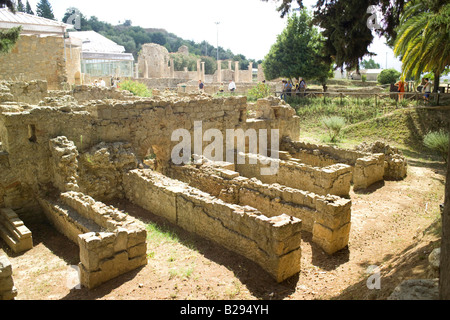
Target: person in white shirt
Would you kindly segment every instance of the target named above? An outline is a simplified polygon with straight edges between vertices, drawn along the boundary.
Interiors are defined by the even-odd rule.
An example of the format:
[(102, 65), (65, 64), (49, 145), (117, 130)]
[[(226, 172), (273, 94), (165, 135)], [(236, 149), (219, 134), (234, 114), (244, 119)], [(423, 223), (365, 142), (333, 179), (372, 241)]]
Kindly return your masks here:
[(236, 90), (236, 86), (234, 81), (232, 80), (231, 79), (228, 87), (228, 88), (230, 92), (234, 92)]

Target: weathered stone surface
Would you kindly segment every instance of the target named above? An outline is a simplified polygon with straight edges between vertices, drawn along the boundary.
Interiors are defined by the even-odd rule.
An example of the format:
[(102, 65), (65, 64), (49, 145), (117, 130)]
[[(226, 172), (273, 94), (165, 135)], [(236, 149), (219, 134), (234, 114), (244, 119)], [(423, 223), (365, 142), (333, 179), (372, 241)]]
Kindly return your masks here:
[(0, 258), (0, 300), (13, 300), (17, 295), (17, 290), (14, 285), (13, 276), (13, 272), (11, 264), (7, 257), (3, 254)]
[(392, 293), (388, 298), (388, 300), (439, 300), (439, 279), (420, 279), (416, 280), (414, 279), (410, 280), (403, 281), (400, 285), (396, 287)]

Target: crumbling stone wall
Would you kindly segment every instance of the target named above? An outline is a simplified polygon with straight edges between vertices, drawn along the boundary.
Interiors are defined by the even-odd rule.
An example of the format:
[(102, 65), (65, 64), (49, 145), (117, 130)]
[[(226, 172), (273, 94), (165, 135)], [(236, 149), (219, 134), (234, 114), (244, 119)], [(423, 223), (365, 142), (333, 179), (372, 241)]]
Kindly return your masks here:
[(70, 191), (59, 195), (55, 198), (42, 196), (39, 200), (46, 216), (59, 231), (78, 244), (80, 251), (80, 264), (81, 284), (88, 288), (93, 288), (119, 275), (147, 264), (146, 251), (146, 229), (142, 223), (113, 207), (97, 201), (82, 193)]
[[(329, 195), (323, 196), (306, 191), (286, 186), (286, 184), (269, 184), (263, 183), (255, 178), (244, 177), (234, 170), (235, 165), (230, 163), (218, 163), (204, 159), (202, 164), (179, 166), (173, 166), (164, 172), (170, 177), (186, 183), (193, 187), (208, 193), (226, 202), (255, 208), (268, 217), (273, 217), (283, 213), (302, 220), (302, 230), (313, 233), (313, 241), (319, 243), (327, 254), (331, 254), (347, 246), (349, 237), (351, 214), (351, 200)], [(328, 229), (329, 233), (321, 232)]]
[(141, 52), (138, 58), (138, 62), (139, 78), (170, 78), (169, 63), (169, 54), (168, 50), (164, 47), (154, 43), (143, 44), (142, 47)]
[[(247, 154), (239, 153), (245, 159), (242, 164), (236, 163), (236, 170), (245, 177), (254, 177), (265, 183), (270, 184), (278, 183), (290, 187), (315, 193), (321, 195), (335, 195), (348, 197), (350, 190), (350, 183), (352, 179), (352, 172), (351, 167), (345, 164), (336, 164), (322, 168), (318, 167), (314, 167), (292, 161), (276, 160), (256, 154)], [(262, 172), (262, 168), (268, 168), (271, 167), (277, 167), (273, 174), (267, 175)]]
[(23, 81), (38, 80), (46, 80), (49, 88), (53, 90), (60, 89), (62, 83), (67, 81), (67, 77), (64, 46), (64, 37), (50, 36), (45, 37), (21, 35), (11, 53), (0, 55), (0, 79), (7, 80), (19, 80)]
[(13, 273), (12, 267), (10, 262), (6, 256), (2, 255), (0, 258), (0, 300), (14, 300), (18, 293), (16, 287), (14, 286), (14, 282), (12, 273)]
[(158, 215), (163, 217), (189, 231), (216, 242), (256, 262), (279, 282), (280, 282), (299, 272), (300, 268), (301, 248), (301, 220), (287, 215), (280, 215), (270, 218), (263, 215), (254, 208), (227, 203), (180, 181), (174, 180), (150, 170), (133, 170), (128, 173), (124, 180), (127, 197), (130, 201)]
[(353, 179), (354, 189), (364, 189), (376, 182), (384, 180), (399, 180), (405, 178), (407, 174), (407, 161), (398, 150), (379, 142), (369, 146), (363, 144), (352, 150), (330, 146), (314, 144), (291, 140), (288, 136), (282, 139), (280, 149), (288, 152), (293, 157), (306, 164), (314, 166), (323, 167), (333, 164), (342, 163), (350, 165), (353, 169)]

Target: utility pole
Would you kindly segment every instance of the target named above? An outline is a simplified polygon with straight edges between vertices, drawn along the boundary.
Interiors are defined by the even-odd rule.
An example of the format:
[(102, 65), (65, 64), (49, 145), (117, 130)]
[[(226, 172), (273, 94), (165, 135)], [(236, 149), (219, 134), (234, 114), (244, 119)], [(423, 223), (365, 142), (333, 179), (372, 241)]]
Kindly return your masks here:
[(217, 61), (219, 61), (219, 41), (218, 39), (219, 37), (218, 33), (219, 35), (219, 27), (218, 27), (220, 23), (221, 22), (215, 22), (215, 23), (217, 27)]

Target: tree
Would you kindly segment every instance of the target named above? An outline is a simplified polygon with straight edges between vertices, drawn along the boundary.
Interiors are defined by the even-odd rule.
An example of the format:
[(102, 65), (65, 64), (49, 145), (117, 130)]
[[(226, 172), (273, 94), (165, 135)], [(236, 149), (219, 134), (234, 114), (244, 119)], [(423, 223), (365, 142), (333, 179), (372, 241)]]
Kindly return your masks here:
[(17, 5), (17, 11), (21, 12), (25, 12), (25, 7), (22, 1), (20, 0), (18, 0)]
[(16, 10), (15, 6), (14, 1), (10, 0), (0, 0), (0, 8), (4, 8), (7, 7), (10, 11), (15, 12)]
[(361, 62), (361, 66), (365, 69), (380, 69), (380, 64), (376, 63), (373, 59), (368, 59), (370, 60), (364, 60)]
[(381, 71), (382, 72), (378, 75), (377, 79), (380, 84), (391, 84), (396, 83), (399, 78), (401, 75), (401, 73), (395, 69), (385, 69)]
[(317, 29), (311, 25), (311, 18), (306, 9), (302, 9), (299, 13), (299, 15), (295, 14), (288, 18), (287, 26), (277, 38), (276, 42), (271, 48), (263, 63), (266, 79), (271, 80), (280, 77), (286, 77), (290, 79), (302, 77), (306, 79), (316, 79), (320, 81), (325, 88), (326, 81), (332, 73), (331, 64), (326, 60), (322, 54), (323, 48), (323, 39)]
[[(2, 31), (0, 29), (0, 54), (10, 52), (13, 47), (20, 37), (21, 27), (17, 27)], [(16, 10), (14, 2), (10, 0), (0, 0), (0, 8), (2, 8), (6, 7), (15, 14)]]
[(413, 0), (406, 5), (405, 10), (401, 17), (401, 23), (398, 29), (398, 37), (395, 42), (394, 52), (396, 56), (400, 56), (402, 60), (402, 70), (406, 77), (413, 77), (418, 80), (424, 72), (434, 72), (434, 91), (436, 92), (439, 87), (439, 77), (450, 63), (450, 2), (442, 6), (438, 6), (440, 0)]
[(26, 5), (25, 12), (28, 14), (34, 15), (34, 13), (28, 0), (27, 0)]
[(37, 15), (44, 18), (56, 20), (55, 19), (53, 12), (52, 7), (48, 0), (40, 0), (40, 1), (37, 5), (37, 9), (36, 11)]
[[(362, 58), (367, 55), (374, 55), (367, 50), (373, 39), (372, 31), (368, 26), (368, 22), (373, 16), (369, 10), (370, 6), (376, 6), (381, 12), (383, 19), (380, 23), (380, 27), (375, 29), (378, 35), (384, 35), (391, 45), (396, 36), (396, 28), (399, 22), (399, 17), (407, 0), (317, 0), (314, 12), (313, 23), (323, 29), (323, 35), (326, 39), (325, 44), (325, 55), (330, 60), (334, 60), (337, 68), (349, 70), (355, 69), (359, 72), (359, 63)], [(290, 12), (292, 3), (295, 2), (303, 9), (303, 0), (276, 0), (282, 4), (277, 9), (283, 18)]]

